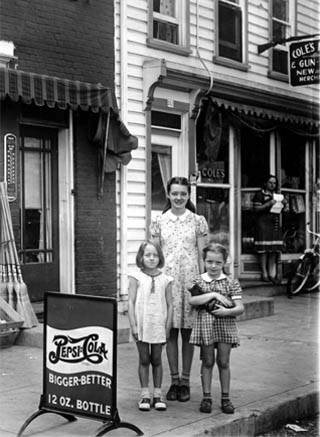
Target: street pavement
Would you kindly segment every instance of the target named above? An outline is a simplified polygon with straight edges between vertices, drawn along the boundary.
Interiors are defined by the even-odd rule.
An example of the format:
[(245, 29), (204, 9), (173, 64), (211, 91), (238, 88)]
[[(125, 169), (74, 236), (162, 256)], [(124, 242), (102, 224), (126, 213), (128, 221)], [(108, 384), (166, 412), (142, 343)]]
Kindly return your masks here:
[[(231, 367), (232, 375), (230, 395), (236, 410), (234, 415), (225, 415), (220, 410), (220, 389), (217, 368), (214, 369), (212, 389), (213, 399), (213, 410), (211, 414), (199, 413), (201, 395), (199, 348), (195, 349), (191, 378), (191, 400), (187, 402), (167, 402), (167, 411), (140, 412), (137, 407), (140, 389), (137, 371), (138, 357), (136, 347), (132, 342), (118, 345), (118, 366), (117, 405), (121, 422), (127, 422), (135, 425), (147, 436), (198, 436), (211, 435), (220, 437), (257, 435), (280, 423), (294, 423), (295, 419), (319, 412), (318, 392), (319, 388), (319, 293), (310, 293), (296, 296), (290, 299), (283, 295), (274, 297), (274, 315), (238, 322), (241, 342), (241, 346), (231, 351)], [(0, 350), (0, 437), (16, 435), (23, 424), (38, 409), (42, 387), (42, 373), (43, 353), (41, 348), (16, 345)], [(57, 414), (48, 413), (42, 415), (31, 422), (22, 435), (48, 437), (95, 436), (102, 424), (98, 421), (80, 417), (74, 422), (69, 422)], [(164, 377), (162, 382), (164, 395), (170, 386), (170, 378), (165, 350), (163, 356)], [(137, 435), (132, 430), (125, 428), (110, 431), (107, 435), (124, 436)]]

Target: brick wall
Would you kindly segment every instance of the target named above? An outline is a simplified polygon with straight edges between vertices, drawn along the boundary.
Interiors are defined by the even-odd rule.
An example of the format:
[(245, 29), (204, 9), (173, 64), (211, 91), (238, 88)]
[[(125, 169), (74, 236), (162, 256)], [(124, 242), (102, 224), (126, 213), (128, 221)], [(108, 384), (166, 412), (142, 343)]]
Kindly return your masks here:
[(99, 184), (98, 153), (97, 149), (86, 141), (86, 130), (87, 126), (84, 113), (74, 115), (77, 126), (75, 150), (75, 184), (76, 226), (75, 233), (76, 269), (76, 289), (78, 293), (104, 295), (116, 294), (116, 234), (115, 173), (105, 174), (104, 193), (101, 199), (97, 197)]
[[(15, 54), (18, 58), (18, 69), (22, 70), (70, 79), (102, 84), (112, 88), (114, 84), (114, 13), (113, 0), (1, 0), (0, 5), (1, 24), (0, 29), (0, 39), (14, 42)], [(103, 199), (98, 199), (98, 149), (88, 141), (88, 113), (77, 110), (74, 114), (74, 130), (75, 222), (75, 245), (76, 293), (107, 295), (116, 294), (116, 217), (115, 194), (115, 172), (106, 176)], [(7, 120), (0, 137), (8, 130), (13, 131)], [(54, 119), (55, 111), (49, 110)], [(17, 116), (11, 119), (17, 124)], [(3, 169), (2, 157), (0, 165)]]
[(113, 87), (114, 69), (114, 13), (113, 0), (1, 0), (0, 5), (1, 24), (0, 29), (0, 39), (10, 41), (16, 45), (15, 54), (18, 58), (19, 69), (71, 79), (92, 82), (100, 82), (104, 85)]

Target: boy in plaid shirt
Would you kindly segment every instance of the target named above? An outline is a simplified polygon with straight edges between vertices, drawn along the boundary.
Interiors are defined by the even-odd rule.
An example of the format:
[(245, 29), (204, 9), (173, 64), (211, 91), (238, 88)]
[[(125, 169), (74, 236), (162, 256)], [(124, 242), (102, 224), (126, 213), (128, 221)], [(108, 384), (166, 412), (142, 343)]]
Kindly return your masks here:
[[(190, 289), (190, 304), (197, 308), (197, 317), (190, 338), (190, 343), (200, 346), (202, 363), (201, 372), (201, 377), (203, 393), (203, 399), (200, 406), (200, 412), (211, 413), (212, 407), (211, 387), (213, 366), (216, 358), (219, 371), (221, 390), (221, 410), (227, 414), (234, 414), (234, 408), (229, 398), (230, 380), (230, 356), (231, 348), (239, 346), (238, 331), (235, 320), (236, 316), (242, 314), (244, 310), (240, 285), (238, 281), (230, 278), (223, 271), (228, 256), (226, 248), (220, 244), (210, 243), (203, 250), (205, 273), (196, 276), (193, 280), (193, 285)], [(215, 349), (218, 353), (215, 358)]]

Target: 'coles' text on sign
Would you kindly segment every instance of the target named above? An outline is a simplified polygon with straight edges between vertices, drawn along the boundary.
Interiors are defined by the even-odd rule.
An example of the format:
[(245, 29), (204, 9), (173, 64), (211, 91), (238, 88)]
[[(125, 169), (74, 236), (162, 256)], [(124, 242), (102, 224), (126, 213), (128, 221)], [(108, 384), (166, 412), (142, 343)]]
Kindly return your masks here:
[(290, 72), (290, 84), (293, 86), (300, 86), (320, 83), (319, 82), (319, 56), (320, 40), (308, 40), (290, 44), (289, 70)]

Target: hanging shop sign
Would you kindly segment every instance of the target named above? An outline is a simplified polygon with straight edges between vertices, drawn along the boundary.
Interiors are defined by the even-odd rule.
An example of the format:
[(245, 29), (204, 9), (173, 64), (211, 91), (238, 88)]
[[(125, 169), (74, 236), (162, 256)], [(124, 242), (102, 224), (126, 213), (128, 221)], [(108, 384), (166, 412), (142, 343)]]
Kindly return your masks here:
[(305, 40), (290, 44), (289, 54), (290, 52), (289, 60), (290, 86), (300, 86), (316, 84), (320, 83), (319, 70), (319, 62), (320, 40)]
[(13, 134), (9, 133), (4, 136), (4, 169), (5, 179), (7, 187), (8, 200), (11, 202), (16, 200), (17, 196), (17, 137)]
[(131, 424), (121, 422), (118, 414), (116, 402), (117, 366), (116, 348), (117, 330), (117, 301), (113, 298), (51, 292), (46, 292), (45, 297), (43, 365), (43, 390), (40, 400), (39, 410), (28, 419), (18, 433), (20, 437), (28, 424), (39, 415), (46, 413), (54, 413), (59, 414), (71, 422), (76, 420), (76, 415), (102, 421), (104, 424), (97, 435), (101, 435), (115, 428), (126, 427), (136, 431), (139, 436), (143, 434), (140, 429)]

